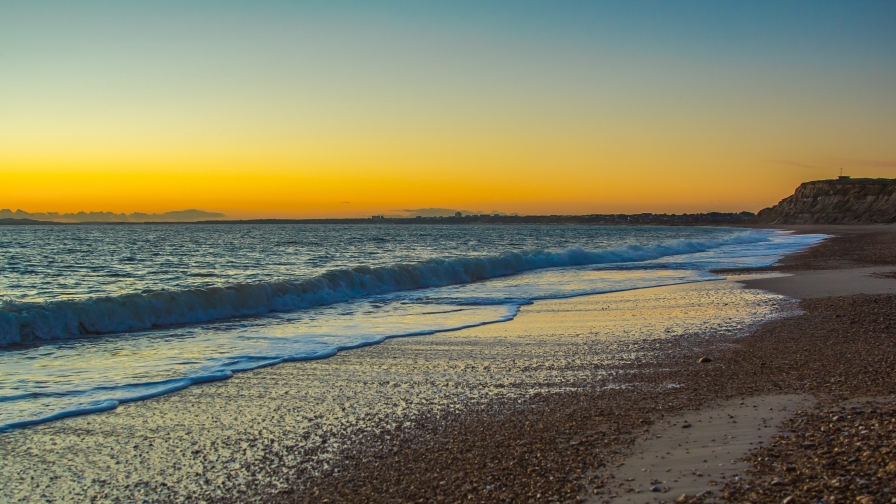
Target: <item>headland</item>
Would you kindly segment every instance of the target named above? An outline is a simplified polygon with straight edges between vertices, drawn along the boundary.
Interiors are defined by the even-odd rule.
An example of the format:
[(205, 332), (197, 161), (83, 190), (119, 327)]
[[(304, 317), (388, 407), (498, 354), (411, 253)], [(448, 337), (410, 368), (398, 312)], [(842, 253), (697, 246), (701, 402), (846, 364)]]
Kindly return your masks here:
[(892, 463), (896, 428), (896, 293), (896, 225), (832, 226), (794, 225), (791, 231), (829, 233), (832, 238), (761, 271), (719, 271), (724, 280), (541, 302), (524, 307), (514, 321), (422, 337), (397, 339), (320, 361), (282, 364), (94, 415), (70, 418), (0, 435), (0, 475), (11, 501), (306, 502), (890, 502), (896, 493), (896, 464)]
[[(527, 307), (511, 322), (416, 338), (403, 338), (320, 361), (286, 364), (236, 375), (232, 380), (202, 385), (159, 398), (123, 405), (111, 412), (66, 419), (0, 435), (0, 474), (14, 502), (38, 499), (257, 502), (573, 501), (584, 498), (602, 502), (646, 496), (654, 500), (702, 502), (718, 499), (766, 501), (797, 495), (797, 502), (829, 496), (852, 499), (874, 489), (880, 495), (894, 479), (880, 460), (892, 433), (885, 418), (893, 403), (861, 401), (896, 394), (896, 317), (896, 296), (859, 294), (791, 301), (775, 294), (741, 287), (756, 276), (737, 274), (727, 280), (542, 302)], [(838, 272), (838, 268), (887, 267), (896, 235), (890, 226), (857, 229), (780, 262), (765, 274), (778, 275), (799, 271)], [(680, 464), (690, 476), (636, 472), (651, 476), (642, 482), (622, 471), (644, 457), (646, 436), (668, 436), (657, 429), (680, 429), (683, 421), (690, 422), (695, 450), (681, 453)], [(724, 410), (739, 422), (758, 422), (763, 437), (741, 443), (744, 453), (714, 464), (687, 462), (699, 447), (724, 442), (711, 431), (707, 442), (697, 434)], [(833, 419), (864, 451), (818, 442), (819, 432)], [(802, 442), (793, 445), (785, 430), (798, 427)], [(753, 405), (775, 409), (767, 415), (750, 414)], [(823, 471), (818, 470), (819, 450), (825, 450)]]

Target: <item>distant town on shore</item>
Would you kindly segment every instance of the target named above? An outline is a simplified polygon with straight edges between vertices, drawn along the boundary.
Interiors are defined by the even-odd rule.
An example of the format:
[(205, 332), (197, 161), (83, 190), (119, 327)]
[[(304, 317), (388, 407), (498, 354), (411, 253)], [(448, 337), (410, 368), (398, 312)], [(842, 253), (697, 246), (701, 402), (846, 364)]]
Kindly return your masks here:
[(413, 217), (388, 217), (381, 215), (375, 215), (368, 218), (298, 219), (268, 219), (179, 221), (87, 221), (68, 223), (22, 218), (10, 218), (0, 219), (0, 225), (80, 225), (93, 224), (116, 225), (171, 224), (359, 224), (386, 225), (445, 224), (567, 224), (642, 225), (647, 224), (670, 225), (718, 224), (746, 223), (755, 218), (755, 214), (750, 212), (730, 213), (711, 212), (707, 213), (661, 214), (650, 213), (628, 214), (554, 215), (534, 215), (530, 216), (487, 214), (480, 214), (444, 217), (440, 216), (434, 217), (417, 216)]
[(0, 210), (0, 225), (68, 225), (91, 224), (122, 225), (148, 224), (346, 224), (400, 225), (409, 224), (531, 224), (630, 225), (819, 224), (868, 224), (896, 222), (896, 179), (873, 178), (853, 178), (842, 176), (836, 179), (805, 182), (796, 189), (794, 194), (783, 199), (777, 205), (761, 210), (758, 214), (748, 211), (669, 214), (663, 213), (560, 215), (509, 215), (498, 213), (466, 213), (458, 211), (449, 216), (408, 216), (376, 215), (364, 218), (262, 219), (227, 220), (223, 214), (193, 209), (155, 214), (134, 213), (129, 215), (100, 212), (70, 214), (15, 212), (8, 209)]

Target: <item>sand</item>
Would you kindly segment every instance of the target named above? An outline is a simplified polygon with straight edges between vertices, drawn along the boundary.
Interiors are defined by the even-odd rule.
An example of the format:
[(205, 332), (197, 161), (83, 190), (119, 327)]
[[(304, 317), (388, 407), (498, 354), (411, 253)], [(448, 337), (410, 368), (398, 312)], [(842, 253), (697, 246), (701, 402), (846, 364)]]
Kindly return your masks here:
[(892, 277), (896, 272), (896, 268), (888, 266), (874, 267), (825, 270), (794, 271), (784, 276), (746, 280), (742, 282), (747, 288), (766, 290), (797, 299), (805, 299), (836, 296), (846, 296), (858, 294), (896, 294), (896, 280)]
[(611, 486), (621, 496), (610, 499), (612, 503), (651, 503), (663, 499), (677, 498), (683, 495), (695, 496), (708, 490), (717, 489), (729, 479), (734, 480), (742, 477), (747, 466), (742, 460), (751, 450), (770, 441), (784, 422), (798, 411), (811, 407), (815, 403), (812, 398), (799, 395), (774, 395), (731, 400), (715, 406), (671, 417), (657, 423), (635, 448), (636, 454), (628, 458), (612, 471), (614, 482)]
[(892, 395), (868, 400), (852, 400), (799, 412), (786, 422), (780, 434), (751, 453), (744, 461), (750, 465), (750, 478), (727, 482), (723, 493), (729, 501), (768, 502), (826, 502), (889, 503), (896, 502), (896, 458), (894, 454), (894, 438), (896, 434), (896, 403)]
[[(117, 500), (192, 501), (232, 498), (241, 501), (264, 501), (286, 492), (312, 496), (321, 475), (349, 471), (353, 450), (377, 449), (407, 435), (445, 422), (454, 426), (474, 412), (516, 412), (543, 407), (545, 397), (555, 398), (615, 380), (610, 372), (658, 358), (670, 342), (690, 334), (735, 335), (785, 308), (788, 303), (779, 296), (744, 290), (735, 282), (721, 281), (541, 302), (525, 307), (514, 321), (430, 336), (396, 339), (319, 361), (285, 364), (236, 375), (230, 380), (197, 386), (155, 399), (123, 405), (115, 411), (66, 419), (0, 435), (0, 479), (18, 503), (36, 500), (89, 501)], [(534, 478), (534, 496), (541, 484)], [(459, 491), (446, 483), (447, 493)], [(460, 487), (470, 478), (457, 478)]]
[[(801, 287), (804, 299), (798, 304), (774, 293), (742, 287), (760, 279), (731, 274), (729, 280), (538, 303), (525, 307), (513, 322), (430, 336), (395, 340), (312, 363), (292, 363), (240, 374), (228, 381), (202, 385), (156, 399), (126, 405), (113, 412), (77, 417), (0, 435), (0, 502), (84, 501), (227, 502), (570, 502), (588, 498), (603, 502), (647, 494), (619, 493), (617, 481), (644, 485), (640, 469), (679, 471), (666, 492), (650, 493), (670, 502), (687, 492), (686, 502), (764, 500), (750, 496), (764, 481), (801, 481), (788, 491), (798, 501), (854, 502), (866, 496), (883, 503), (896, 478), (878, 465), (888, 455), (828, 451), (823, 457), (834, 464), (813, 469), (817, 452), (802, 454), (786, 441), (796, 435), (824, 441), (831, 407), (858, 398), (896, 395), (896, 294), (810, 297), (835, 278), (798, 273), (764, 286), (784, 290), (810, 277), (817, 287)], [(891, 266), (896, 233), (875, 226), (788, 258), (770, 270), (787, 273)], [(896, 435), (855, 415), (854, 439), (889, 447)], [(713, 438), (730, 465), (745, 448), (754, 447), (736, 466), (693, 475), (694, 465), (713, 456)], [(872, 283), (896, 281), (853, 272), (846, 274), (859, 292)], [(745, 429), (743, 435), (726, 428), (736, 439), (721, 437), (712, 429), (729, 425), (725, 407)], [(765, 441), (761, 448), (741, 442), (755, 425)], [(772, 448), (788, 465), (769, 464), (761, 453)], [(804, 401), (819, 401), (811, 408), (798, 402), (764, 408), (765, 401)], [(877, 478), (843, 483), (852, 471)], [(665, 442), (682, 435), (684, 453)], [(693, 425), (689, 430), (675, 426), (686, 419)]]

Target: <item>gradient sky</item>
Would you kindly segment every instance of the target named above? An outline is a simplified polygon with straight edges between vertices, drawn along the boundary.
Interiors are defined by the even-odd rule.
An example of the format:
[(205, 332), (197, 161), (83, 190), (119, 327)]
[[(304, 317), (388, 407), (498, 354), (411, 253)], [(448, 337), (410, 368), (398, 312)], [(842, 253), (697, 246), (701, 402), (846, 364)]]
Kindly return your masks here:
[(537, 214), (759, 210), (787, 195), (802, 181), (836, 176), (841, 166), (852, 176), (896, 177), (896, 1), (616, 2), (373, 2), (100, 1), (56, 2), (4, 0), (0, 6), (0, 208), (46, 211), (160, 212), (191, 207), (223, 212), (232, 217), (364, 216), (409, 208), (440, 207)]

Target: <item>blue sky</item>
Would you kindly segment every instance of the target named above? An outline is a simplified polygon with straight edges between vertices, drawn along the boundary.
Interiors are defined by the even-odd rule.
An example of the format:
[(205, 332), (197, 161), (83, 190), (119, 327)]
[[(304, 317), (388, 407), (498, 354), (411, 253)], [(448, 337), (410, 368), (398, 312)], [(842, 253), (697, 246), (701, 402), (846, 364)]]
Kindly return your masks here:
[[(345, 199), (364, 200), (357, 212), (432, 206), (494, 208), (509, 212), (573, 212), (635, 210), (751, 209), (770, 202), (802, 180), (827, 176), (843, 163), (857, 175), (891, 176), (896, 158), (896, 2), (669, 2), (649, 1), (601, 2), (77, 2), (6, 1), (0, 9), (0, 171), (16, 182), (0, 190), (5, 206), (20, 205), (31, 211), (79, 211), (89, 201), (109, 202), (94, 210), (165, 211), (172, 205), (207, 206), (247, 215), (330, 215)], [(60, 197), (72, 183), (94, 186), (99, 177), (111, 182), (107, 192), (131, 194), (118, 200), (101, 191), (80, 202)], [(245, 174), (233, 186), (251, 187), (251, 198), (216, 186), (200, 174), (214, 171)], [(221, 197), (178, 190), (173, 173), (201, 180)], [(271, 185), (295, 187), (295, 197), (273, 195)], [(380, 188), (381, 199), (361, 194), (372, 184)], [(155, 199), (136, 196), (151, 181)], [(464, 185), (471, 176), (482, 176), (481, 188)], [(38, 182), (49, 185), (42, 193), (28, 188)], [(277, 202), (267, 207), (259, 202), (267, 194)], [(442, 182), (446, 170), (458, 178)], [(352, 186), (344, 195), (333, 188)]]

